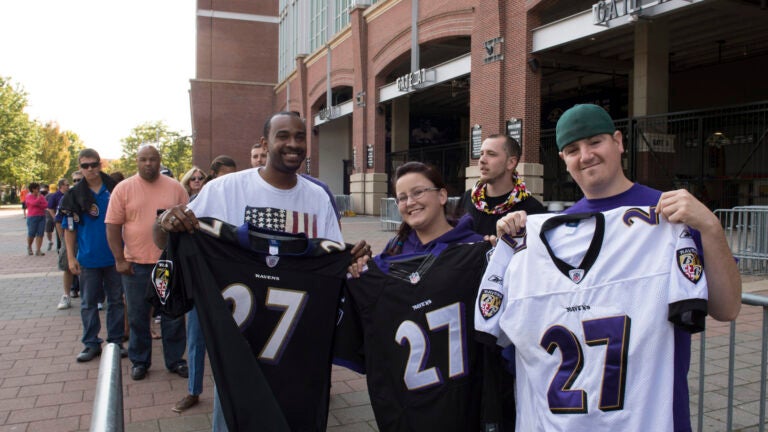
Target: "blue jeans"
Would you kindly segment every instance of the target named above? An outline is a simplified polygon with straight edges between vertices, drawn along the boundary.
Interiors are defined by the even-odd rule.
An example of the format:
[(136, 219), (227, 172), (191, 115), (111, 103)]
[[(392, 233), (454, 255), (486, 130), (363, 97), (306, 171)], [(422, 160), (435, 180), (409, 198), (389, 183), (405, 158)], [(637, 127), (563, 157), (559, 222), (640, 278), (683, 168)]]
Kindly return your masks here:
[(217, 388), (214, 383), (214, 397), (212, 419), (212, 432), (228, 432), (228, 428), (223, 413), (219, 397)]
[(123, 294), (120, 277), (114, 266), (96, 268), (81, 268), (80, 280), (81, 292), (81, 316), (83, 324), (83, 333), (82, 340), (83, 344), (89, 347), (99, 347), (103, 341), (98, 337), (101, 327), (99, 312), (97, 308), (97, 302), (99, 298), (107, 298), (106, 318), (107, 328), (107, 341), (122, 344), (124, 333), (124, 305), (122, 295)]
[(45, 223), (45, 216), (41, 215), (42, 216), (28, 216), (26, 220), (27, 228), (27, 237), (42, 237), (44, 233)]
[[(143, 365), (148, 369), (151, 365), (152, 343), (150, 331), (150, 313), (151, 305), (145, 300), (146, 294), (152, 275), (153, 264), (133, 264), (134, 275), (122, 275), (122, 279), (128, 310), (130, 333), (128, 352), (129, 358), (134, 366)], [(173, 320), (162, 315), (161, 323), (162, 339), (164, 359), (166, 368), (171, 370), (180, 364), (184, 364), (183, 354), (186, 348), (186, 340), (185, 321), (183, 316)]]
[(206, 347), (196, 308), (193, 307), (187, 314), (187, 342), (188, 350), (189, 372), (188, 389), (190, 395), (201, 395), (203, 387), (204, 359)]

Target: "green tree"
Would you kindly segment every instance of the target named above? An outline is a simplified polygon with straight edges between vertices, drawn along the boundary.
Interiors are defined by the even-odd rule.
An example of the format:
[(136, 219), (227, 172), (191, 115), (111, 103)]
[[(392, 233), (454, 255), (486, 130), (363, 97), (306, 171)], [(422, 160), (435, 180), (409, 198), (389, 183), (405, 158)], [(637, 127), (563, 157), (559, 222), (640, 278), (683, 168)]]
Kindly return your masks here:
[(186, 171), (190, 169), (192, 165), (192, 141), (191, 136), (183, 136), (176, 132), (170, 132), (168, 140), (163, 143), (160, 149), (164, 165), (171, 169), (176, 178), (180, 179)]
[(78, 155), (80, 151), (86, 148), (81, 138), (75, 133), (71, 131), (65, 131), (64, 133), (67, 137), (70, 144), (68, 148), (69, 156), (69, 164), (68, 168), (66, 172), (66, 176), (70, 177), (73, 172), (79, 170), (79, 164)]
[(136, 155), (140, 146), (147, 144), (155, 145), (161, 153), (163, 165), (170, 168), (177, 177), (191, 167), (192, 149), (191, 138), (176, 131), (171, 131), (163, 121), (145, 123), (133, 128), (130, 135), (122, 139), (122, 157), (112, 164), (112, 171), (122, 171), (125, 176), (133, 175), (137, 171), (136, 162)]
[(36, 125), (24, 111), (27, 104), (27, 94), (18, 86), (14, 86), (8, 78), (0, 77), (0, 156), (0, 182), (18, 186), (33, 180), (37, 166), (35, 154)]
[(44, 182), (53, 183), (63, 176), (67, 174), (70, 164), (70, 153), (69, 149), (71, 145), (68, 135), (60, 131), (59, 125), (54, 122), (49, 122), (40, 128), (41, 134), (39, 144), (40, 147), (37, 153), (37, 159), (40, 164), (40, 177)]

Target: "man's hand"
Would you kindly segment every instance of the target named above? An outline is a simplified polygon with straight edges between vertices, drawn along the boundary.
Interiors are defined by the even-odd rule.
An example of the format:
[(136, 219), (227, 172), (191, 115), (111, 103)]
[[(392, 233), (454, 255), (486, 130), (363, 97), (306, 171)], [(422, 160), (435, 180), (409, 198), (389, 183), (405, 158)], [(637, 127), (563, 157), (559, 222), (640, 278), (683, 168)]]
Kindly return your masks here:
[(354, 245), (351, 251), (352, 259), (352, 263), (348, 268), (348, 272), (352, 277), (357, 278), (359, 277), (371, 256), (372, 255), (371, 246), (367, 244), (365, 240), (361, 240)]
[(121, 274), (128, 275), (133, 275), (134, 271), (132, 263), (128, 261), (123, 259), (124, 260), (116, 260), (115, 266), (117, 271)]
[(68, 257), (68, 265), (70, 273), (74, 275), (80, 275), (81, 271), (81, 269), (79, 263), (76, 258), (72, 257)]
[(712, 231), (713, 229), (720, 230), (721, 226), (718, 219), (705, 205), (684, 189), (674, 190), (676, 191), (663, 192), (656, 207), (656, 211), (664, 216), (669, 222), (676, 223), (682, 223), (694, 229), (703, 233)]
[(167, 210), (161, 214), (158, 220), (158, 223), (163, 230), (167, 232), (176, 232), (185, 231), (192, 233), (197, 229), (199, 229), (199, 223), (193, 211), (184, 205), (178, 205)]
[[(499, 238), (505, 235), (514, 235), (520, 231), (521, 229), (525, 227), (527, 219), (527, 213), (524, 211), (515, 211), (504, 216), (498, 220), (496, 226), (497, 232), (496, 237)], [(485, 238), (488, 240), (493, 242), (492, 238)]]

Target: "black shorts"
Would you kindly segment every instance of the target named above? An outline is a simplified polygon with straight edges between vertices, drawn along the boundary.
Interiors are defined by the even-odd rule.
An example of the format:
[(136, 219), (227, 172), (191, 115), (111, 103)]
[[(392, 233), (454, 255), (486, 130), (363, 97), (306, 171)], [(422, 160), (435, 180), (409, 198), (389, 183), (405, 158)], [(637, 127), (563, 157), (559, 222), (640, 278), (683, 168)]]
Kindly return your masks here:
[(46, 212), (45, 231), (47, 233), (51, 233), (53, 232), (55, 227), (55, 223), (54, 219), (50, 215), (50, 214)]

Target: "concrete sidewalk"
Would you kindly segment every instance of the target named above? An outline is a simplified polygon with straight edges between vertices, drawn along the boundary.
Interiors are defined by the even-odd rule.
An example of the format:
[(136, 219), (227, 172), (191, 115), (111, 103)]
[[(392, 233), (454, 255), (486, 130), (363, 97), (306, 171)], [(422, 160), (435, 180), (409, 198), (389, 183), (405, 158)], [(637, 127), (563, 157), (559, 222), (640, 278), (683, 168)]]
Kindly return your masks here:
[[(55, 310), (61, 294), (61, 272), (56, 269), (55, 250), (42, 257), (26, 256), (25, 223), (20, 210), (0, 210), (0, 432), (11, 431), (84, 431), (89, 429), (99, 362), (95, 361), (82, 364), (74, 360), (81, 348), (81, 324), (78, 299), (73, 299), (73, 308), (62, 311)], [(181, 415), (171, 411), (172, 406), (187, 393), (187, 381), (163, 369), (161, 341), (153, 341), (153, 367), (145, 380), (136, 382), (129, 378), (130, 361), (123, 361), (124, 407), (126, 430), (148, 432), (209, 431), (212, 406), (210, 368), (207, 364), (201, 403)], [(745, 306), (737, 322), (737, 376), (735, 430), (756, 431), (759, 392), (761, 308)], [(328, 430), (338, 432), (377, 431), (364, 377), (336, 366), (332, 372), (331, 407)], [(724, 431), (727, 358), (728, 324), (708, 322), (705, 400), (705, 431)], [(360, 216), (343, 219), (344, 238), (350, 243), (365, 238), (378, 253), (395, 232), (381, 231), (378, 218)], [(695, 337), (691, 378), (691, 403), (695, 429), (698, 365), (698, 341)], [(768, 292), (768, 283), (764, 278), (745, 277), (744, 292)]]

